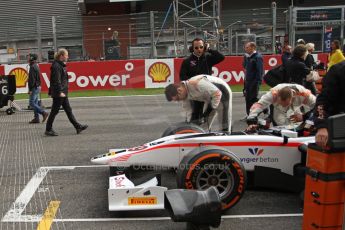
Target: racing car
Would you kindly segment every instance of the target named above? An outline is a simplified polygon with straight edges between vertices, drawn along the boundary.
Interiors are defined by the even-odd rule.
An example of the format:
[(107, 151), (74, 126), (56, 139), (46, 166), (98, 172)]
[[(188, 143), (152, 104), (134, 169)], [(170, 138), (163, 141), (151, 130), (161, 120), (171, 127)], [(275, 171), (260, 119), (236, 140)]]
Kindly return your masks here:
[(106, 164), (110, 166), (110, 173), (108, 195), (110, 211), (164, 209), (164, 192), (168, 189), (160, 185), (160, 178), (156, 176), (141, 184), (135, 183), (129, 179), (127, 170), (134, 166), (150, 166), (164, 168), (172, 168), (176, 170), (177, 188), (204, 190), (212, 186), (216, 187), (219, 193), (223, 211), (232, 207), (242, 198), (248, 182), (252, 185), (258, 187), (264, 187), (299, 192), (303, 190), (304, 182), (303, 170), (305, 165), (306, 151), (306, 144), (316, 141), (314, 136), (301, 137), (290, 127), (275, 127), (252, 134), (244, 132), (229, 133), (223, 132), (206, 132), (198, 126), (193, 124), (180, 123), (167, 129), (159, 139), (135, 147), (110, 149), (108, 153), (92, 157), (91, 162), (95, 164)]

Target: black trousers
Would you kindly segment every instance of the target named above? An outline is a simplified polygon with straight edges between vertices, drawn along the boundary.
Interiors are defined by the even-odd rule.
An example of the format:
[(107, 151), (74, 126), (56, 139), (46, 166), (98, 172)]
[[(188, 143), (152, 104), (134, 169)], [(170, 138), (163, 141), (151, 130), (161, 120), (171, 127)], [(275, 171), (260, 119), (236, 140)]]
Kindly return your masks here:
[(245, 84), (245, 91), (246, 111), (247, 115), (249, 115), (251, 106), (258, 101), (258, 97), (259, 87), (260, 86), (259, 82), (255, 81), (246, 81)]
[(305, 88), (310, 90), (313, 95), (316, 95), (317, 91), (316, 87), (314, 82), (309, 82), (305, 81), (304, 84), (304, 86)]
[(191, 101), (192, 109), (192, 113), (191, 122), (196, 123), (194, 124), (199, 124), (199, 122), (200, 122), (203, 115), (204, 102), (196, 101)]
[(76, 120), (72, 112), (72, 109), (70, 105), (68, 97), (55, 97), (57, 98), (53, 98), (53, 102), (51, 111), (48, 118), (46, 126), (46, 130), (49, 131), (51, 130), (56, 116), (59, 112), (60, 107), (62, 106), (69, 120), (73, 125), (76, 128), (80, 127), (80, 125)]

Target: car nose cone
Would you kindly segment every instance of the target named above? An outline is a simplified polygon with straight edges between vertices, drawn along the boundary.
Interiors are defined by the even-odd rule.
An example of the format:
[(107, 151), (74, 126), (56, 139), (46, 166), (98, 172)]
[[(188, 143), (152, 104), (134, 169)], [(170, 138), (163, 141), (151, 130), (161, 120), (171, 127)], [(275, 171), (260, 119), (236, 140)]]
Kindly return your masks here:
[(108, 155), (106, 154), (102, 154), (91, 158), (91, 162), (95, 164), (107, 164), (107, 163), (109, 159)]

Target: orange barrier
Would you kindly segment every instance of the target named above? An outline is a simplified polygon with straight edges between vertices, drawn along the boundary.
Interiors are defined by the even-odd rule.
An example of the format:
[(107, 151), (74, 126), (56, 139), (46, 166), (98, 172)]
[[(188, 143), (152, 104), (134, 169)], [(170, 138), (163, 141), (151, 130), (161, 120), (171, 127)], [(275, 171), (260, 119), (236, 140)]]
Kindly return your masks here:
[(344, 225), (345, 181), (345, 152), (324, 151), (314, 144), (310, 144), (308, 147), (306, 184), (304, 200), (304, 207), (303, 230), (321, 229), (338, 230), (342, 230)]

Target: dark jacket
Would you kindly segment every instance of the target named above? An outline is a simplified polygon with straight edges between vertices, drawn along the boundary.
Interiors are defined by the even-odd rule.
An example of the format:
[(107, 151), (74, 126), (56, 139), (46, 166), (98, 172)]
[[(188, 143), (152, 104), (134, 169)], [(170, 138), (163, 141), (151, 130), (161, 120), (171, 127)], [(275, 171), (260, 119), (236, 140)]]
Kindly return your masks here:
[(303, 59), (295, 57), (291, 57), (287, 62), (285, 66), (286, 73), (287, 77), (291, 83), (295, 83), (297, 84), (304, 85), (305, 80), (307, 75), (310, 73), (310, 69), (306, 66)]
[(308, 54), (305, 61), (306, 66), (311, 69), (315, 69), (315, 68), (317, 65), (312, 54)]
[(326, 121), (328, 117), (342, 113), (345, 113), (345, 69), (345, 61), (343, 61), (331, 67), (322, 81), (322, 91), (317, 98), (316, 102), (315, 111), (315, 118), (316, 116), (315, 124), (318, 129), (327, 127), (327, 123)]
[(63, 62), (55, 60), (52, 64), (51, 68), (50, 83), (50, 88), (49, 90), (52, 97), (59, 97), (61, 93), (68, 94), (68, 77), (66, 69), (66, 65)]
[(34, 89), (40, 86), (41, 86), (40, 75), (40, 70), (37, 64), (38, 63), (30, 63), (29, 76), (28, 82), (28, 86), (30, 93)]
[(292, 55), (291, 53), (287, 52), (283, 52), (282, 56), (281, 57), (282, 62), (283, 66), (285, 66), (288, 60)]
[(244, 56), (243, 66), (245, 69), (246, 73), (245, 80), (248, 81), (254, 81), (259, 82), (261, 83), (264, 72), (263, 61), (262, 55), (260, 53), (256, 52), (249, 57)]
[(190, 78), (200, 74), (204, 74), (211, 75), (212, 71), (212, 67), (217, 64), (224, 60), (225, 57), (221, 53), (216, 50), (213, 50), (209, 49), (206, 53), (199, 57), (193, 54), (191, 54), (188, 58), (184, 59), (184, 60), (181, 66), (180, 75), (180, 80), (182, 81), (190, 79)]

